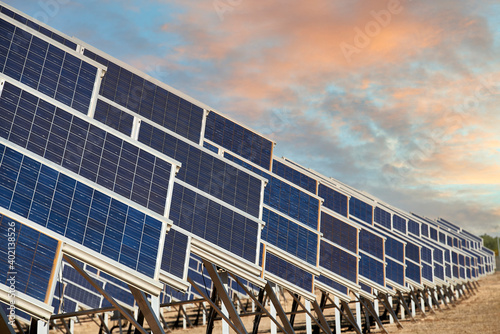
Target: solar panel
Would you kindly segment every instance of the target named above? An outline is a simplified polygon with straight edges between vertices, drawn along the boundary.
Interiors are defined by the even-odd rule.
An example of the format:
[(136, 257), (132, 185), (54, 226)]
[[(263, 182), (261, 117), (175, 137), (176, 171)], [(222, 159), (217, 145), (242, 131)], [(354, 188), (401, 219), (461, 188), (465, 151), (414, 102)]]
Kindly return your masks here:
[(272, 160), (273, 142), (225, 117), (213, 111), (207, 115), (205, 130), (205, 138), (235, 154), (254, 163), (259, 166), (264, 168), (270, 171)]
[(60, 34), (56, 33), (37, 23), (29, 19), (22, 15), (11, 10), (9, 6), (0, 6), (0, 12), (6, 15), (6, 16), (10, 17), (34, 30), (39, 32), (48, 37), (59, 43), (68, 47), (76, 51), (77, 44), (64, 37)]

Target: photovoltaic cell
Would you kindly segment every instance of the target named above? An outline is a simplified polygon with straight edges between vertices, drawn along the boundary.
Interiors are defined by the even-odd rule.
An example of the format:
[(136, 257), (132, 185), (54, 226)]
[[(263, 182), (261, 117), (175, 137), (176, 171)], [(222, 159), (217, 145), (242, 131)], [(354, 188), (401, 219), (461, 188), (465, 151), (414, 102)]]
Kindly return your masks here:
[(324, 206), (346, 217), (347, 217), (348, 197), (320, 183), (318, 186), (318, 195), (324, 199), (323, 207)]
[(424, 236), (429, 237), (429, 226), (427, 224), (423, 223), (421, 223), (421, 234)]
[(359, 262), (359, 275), (360, 275), (380, 285), (384, 286), (384, 264), (381, 262), (369, 256), (361, 255), (361, 258)]
[(370, 232), (366, 229), (361, 229), (359, 233), (359, 249), (364, 251), (380, 259), (384, 259), (384, 239)]
[(357, 273), (357, 263), (358, 261), (356, 257), (346, 252), (341, 249), (330, 244), (324, 241), (322, 241), (320, 245), (320, 266), (355, 283), (356, 283)]
[(433, 271), (431, 266), (425, 263), (422, 263), (422, 277), (432, 282), (433, 280)]
[(260, 168), (255, 168), (226, 152), (223, 156), (230, 160), (268, 179), (268, 183), (265, 188), (264, 195), (264, 203), (298, 221), (314, 229), (318, 229), (319, 209), (320, 203), (318, 199), (302, 191), (298, 188), (287, 183), (268, 173), (264, 172)]
[(209, 143), (205, 141), (203, 143), (203, 147), (204, 147), (208, 149), (213, 152), (218, 154), (219, 150), (216, 146)]
[(321, 232), (323, 233), (323, 237), (331, 241), (352, 252), (357, 253), (357, 238), (358, 234), (356, 228), (336, 218), (331, 216), (324, 212), (321, 212)]
[(101, 129), (14, 86), (9, 83), (5, 83), (0, 102), (0, 112), (2, 120), (0, 127), (0, 135), (16, 144), (33, 152), (59, 165), (160, 214), (164, 214), (171, 164)]
[(5, 21), (0, 18), (0, 72), (35, 89), (52, 98), (83, 113), (87, 114), (97, 71), (97, 68), (85, 62), (73, 55), (53, 45), (48, 43)]
[(141, 123), (138, 140), (143, 143), (177, 160), (182, 163), (182, 167), (177, 174), (176, 178), (202, 190), (203, 191), (233, 206), (246, 212), (255, 217), (259, 216), (261, 193), (261, 183), (262, 181), (242, 170), (229, 164), (220, 158), (214, 156), (145, 122)]
[(263, 221), (267, 222), (261, 233), (261, 240), (265, 241), (270, 244), (275, 246), (313, 265), (316, 265), (317, 257), (318, 234), (303, 227), (270, 210), (263, 208)]
[(0, 11), (4, 14), (27, 26), (60, 43), (76, 51), (77, 44), (46, 28), (41, 26), (33, 21), (26, 18), (22, 15), (15, 13), (7, 8), (0, 5)]
[(162, 223), (92, 188), (11, 149), (0, 144), (0, 206), (70, 239), (97, 252), (150, 277), (154, 276), (157, 253)]
[(349, 201), (349, 214), (359, 218), (360, 219), (371, 225), (372, 223), (372, 213), (373, 207), (370, 205), (354, 197), (351, 197)]
[[(0, 283), (8, 286), (15, 285), (15, 292), (21, 292), (44, 303), (48, 293), (49, 282), (55, 261), (58, 241), (4, 215), (0, 215), (0, 236), (3, 240), (0, 247)], [(13, 263), (9, 263), (9, 255), (14, 254)], [(15, 281), (8, 281), (13, 276), (15, 277)], [(15, 253), (8, 252), (14, 250)]]
[(272, 170), (275, 174), (280, 176), (293, 183), (305, 189), (314, 194), (316, 194), (316, 189), (317, 181), (310, 177), (276, 160), (273, 160), (273, 166)]
[(375, 207), (374, 214), (374, 221), (387, 228), (387, 229), (391, 229), (391, 214), (388, 212), (378, 207)]
[(401, 242), (389, 236), (386, 236), (385, 247), (385, 251), (386, 255), (390, 256), (395, 259), (402, 262), (404, 261), (405, 254), (404, 253), (404, 244)]
[(186, 261), (188, 242), (188, 237), (184, 234), (178, 231), (172, 229), (166, 234), (161, 266), (161, 270), (171, 274), (180, 278), (184, 278), (185, 265)]
[(408, 261), (406, 261), (406, 277), (410, 279), (419, 284), (421, 283), (421, 268), (416, 264), (412, 262)]
[(330, 279), (324, 275), (321, 275), (317, 277), (316, 276), (315, 280), (320, 282), (342, 293), (347, 295), (348, 294), (348, 290), (347, 287), (346, 287), (341, 284), (337, 283), (337, 282)]
[(406, 254), (405, 252), (406, 257), (417, 263), (420, 263), (420, 254), (419, 247), (413, 243), (409, 242), (407, 242), (406, 249)]
[(207, 115), (205, 130), (205, 138), (246, 159), (268, 170), (271, 168), (272, 151), (273, 143), (252, 131), (247, 129), (215, 112), (211, 112)]
[(410, 219), (409, 221), (408, 219), (408, 232), (418, 237), (420, 237), (420, 225), (416, 222)]
[(170, 217), (176, 225), (208, 241), (252, 262), (255, 261), (259, 224), (207, 198), (202, 195), (191, 190), (176, 183), (174, 187), (171, 208)]
[(98, 100), (96, 106), (94, 117), (95, 119), (128, 136), (131, 135), (134, 118), (133, 116), (117, 108), (110, 105), (102, 100)]
[(431, 227), (430, 228), (430, 238), (436, 241), (438, 240), (437, 234), (437, 230)]
[(403, 286), (405, 282), (404, 277), (405, 277), (404, 272), (404, 265), (401, 264), (394, 261), (390, 259), (387, 259), (386, 274), (387, 279), (389, 279)]
[(309, 292), (313, 292), (313, 275), (304, 270), (299, 268), (288, 262), (268, 252), (266, 254), (265, 269), (266, 271), (284, 279), (290, 282), (294, 282), (297, 286)]
[(202, 108), (155, 84), (96, 54), (88, 49), (84, 49), (84, 55), (102, 64), (107, 67), (107, 71), (102, 80), (100, 91), (100, 95), (180, 135), (195, 143), (199, 143), (204, 112)]
[(393, 228), (401, 232), (406, 233), (407, 229), (406, 228), (406, 220), (395, 214), (393, 216)]

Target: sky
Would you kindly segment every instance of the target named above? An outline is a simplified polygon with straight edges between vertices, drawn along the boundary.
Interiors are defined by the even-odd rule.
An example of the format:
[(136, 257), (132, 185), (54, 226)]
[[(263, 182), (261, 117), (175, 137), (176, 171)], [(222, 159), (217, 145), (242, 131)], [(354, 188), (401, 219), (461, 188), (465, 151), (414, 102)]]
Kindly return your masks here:
[(146, 0), (138, 1), (120, 0), (11, 0), (6, 3), (67, 34), (76, 37), (141, 70), (276, 141), (275, 155), (286, 157), (358, 189), (363, 190), (396, 207), (432, 218), (442, 217), (476, 234), (500, 235), (500, 3), (496, 1), (443, 0), (439, 1), (416, 0), (360, 1), (356, 0), (272, 1), (227, 0), (180, 1)]

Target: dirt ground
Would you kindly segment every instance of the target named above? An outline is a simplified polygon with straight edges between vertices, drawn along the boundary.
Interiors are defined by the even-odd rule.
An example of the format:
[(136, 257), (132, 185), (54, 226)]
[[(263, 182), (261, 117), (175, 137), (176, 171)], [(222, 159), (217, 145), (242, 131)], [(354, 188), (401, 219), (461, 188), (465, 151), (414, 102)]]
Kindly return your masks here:
[(441, 312), (437, 310), (435, 315), (430, 314), (425, 318), (417, 315), (417, 323), (406, 321), (401, 324), (405, 327), (400, 330), (394, 325), (389, 325), (385, 326), (389, 333), (408, 334), (425, 334), (429, 333), (436, 334), (495, 334), (500, 333), (500, 271), (495, 274), (485, 277), (479, 281), (479, 291), (474, 295), (467, 299), (463, 299), (457, 306), (449, 309), (445, 309)]

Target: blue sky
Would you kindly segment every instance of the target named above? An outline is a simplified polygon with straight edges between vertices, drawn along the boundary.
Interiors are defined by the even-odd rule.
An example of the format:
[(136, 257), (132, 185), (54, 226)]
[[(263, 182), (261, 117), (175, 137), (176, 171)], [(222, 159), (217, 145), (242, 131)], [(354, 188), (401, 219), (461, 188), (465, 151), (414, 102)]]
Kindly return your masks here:
[(281, 0), (262, 2), (242, 0), (172, 1), (133, 1), (14, 0), (7, 3), (71, 36), (75, 36), (155, 77), (266, 135), (277, 142), (275, 152), (367, 192), (400, 208), (433, 218), (443, 217), (477, 234), (500, 235), (500, 36), (500, 5), (493, 1), (336, 1), (318, 0), (306, 2)]

